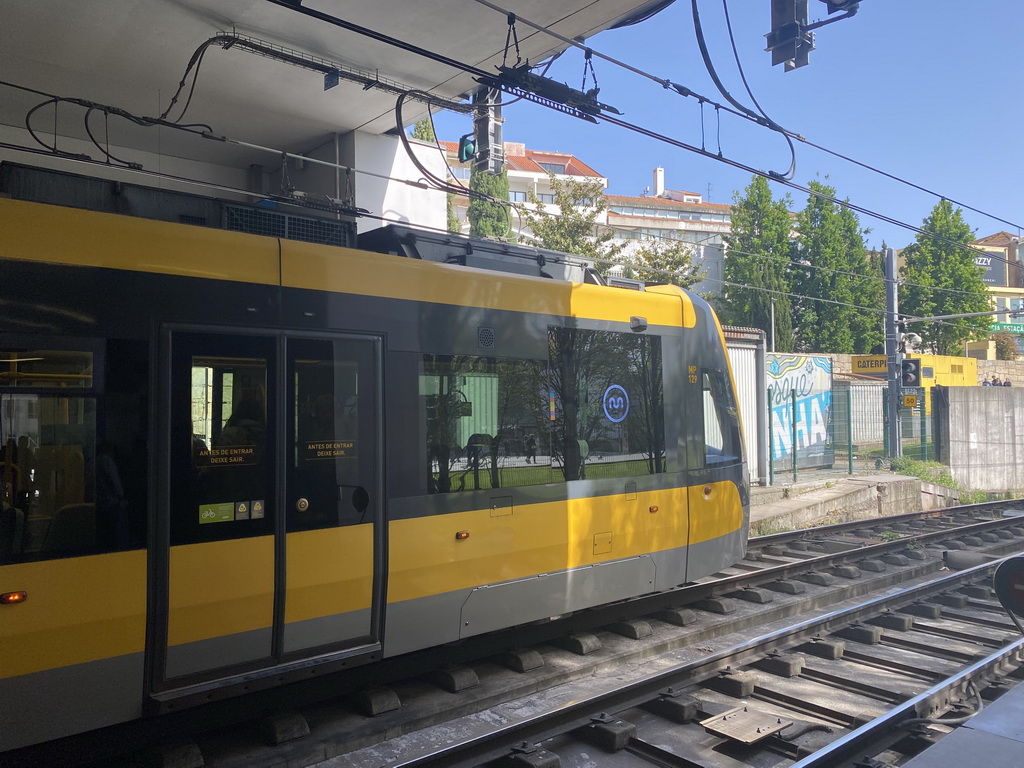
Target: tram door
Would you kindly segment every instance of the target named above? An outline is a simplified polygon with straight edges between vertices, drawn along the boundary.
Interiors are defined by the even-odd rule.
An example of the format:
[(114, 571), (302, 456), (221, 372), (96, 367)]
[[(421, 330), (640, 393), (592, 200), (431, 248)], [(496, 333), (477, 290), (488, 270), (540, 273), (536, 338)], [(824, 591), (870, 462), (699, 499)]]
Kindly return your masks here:
[(379, 349), (376, 342), (352, 338), (320, 339), (287, 339), (287, 382), (285, 510), (287, 590), (284, 601), (283, 654), (289, 654), (337, 643), (372, 644), (378, 639), (375, 629), (379, 620), (374, 599), (377, 589), (380, 526), (374, 525), (380, 506), (378, 438), (381, 420), (378, 380)]
[(173, 332), (170, 336), (170, 406), (168, 413), (167, 542), (160, 565), (166, 577), (158, 619), (165, 642), (157, 649), (155, 685), (172, 688), (244, 671), (270, 667), (314, 655), (377, 650), (379, 642), (381, 552), (379, 448), (380, 419), (380, 345), (377, 339), (352, 337), (318, 338)]

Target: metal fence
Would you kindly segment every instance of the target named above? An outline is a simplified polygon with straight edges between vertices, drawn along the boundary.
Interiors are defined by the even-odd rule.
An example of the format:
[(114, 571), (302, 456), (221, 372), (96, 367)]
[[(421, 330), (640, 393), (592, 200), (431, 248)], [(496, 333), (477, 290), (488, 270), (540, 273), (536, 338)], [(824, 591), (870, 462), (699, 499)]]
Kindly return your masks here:
[[(769, 406), (769, 430), (770, 482), (809, 479), (824, 473), (835, 475), (852, 474), (882, 467), (890, 457), (888, 390), (884, 383), (854, 383), (835, 381), (827, 399), (819, 399), (820, 406), (801, 401), (794, 391), (789, 398), (776, 397), (775, 403)], [(935, 427), (932, 415), (930, 390), (904, 390), (894, 418), (899, 419), (901, 455), (920, 460), (936, 460)]]

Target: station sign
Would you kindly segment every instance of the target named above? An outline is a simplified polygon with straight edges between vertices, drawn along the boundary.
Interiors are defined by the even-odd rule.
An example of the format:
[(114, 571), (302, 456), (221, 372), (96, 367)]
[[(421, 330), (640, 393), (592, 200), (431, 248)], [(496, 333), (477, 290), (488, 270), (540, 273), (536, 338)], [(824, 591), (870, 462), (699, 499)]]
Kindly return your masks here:
[(1008, 332), (1014, 334), (1024, 334), (1024, 324), (1020, 323), (1003, 323), (995, 322), (997, 323), (992, 323), (991, 328), (993, 332)]
[(889, 364), (887, 356), (883, 355), (861, 355), (852, 357), (852, 373), (860, 375), (865, 375), (885, 378), (888, 376)]

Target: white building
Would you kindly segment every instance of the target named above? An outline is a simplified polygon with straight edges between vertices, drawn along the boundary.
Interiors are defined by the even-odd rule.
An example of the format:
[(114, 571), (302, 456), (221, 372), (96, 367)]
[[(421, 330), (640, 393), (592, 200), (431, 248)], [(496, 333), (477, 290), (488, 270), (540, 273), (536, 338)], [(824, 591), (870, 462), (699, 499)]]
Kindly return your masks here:
[(606, 195), (608, 206), (604, 225), (614, 233), (616, 241), (624, 244), (627, 255), (631, 247), (645, 240), (686, 242), (694, 245), (693, 261), (704, 269), (704, 280), (693, 287), (696, 291), (707, 294), (720, 294), (723, 288), (724, 236), (730, 232), (731, 205), (704, 202), (700, 193), (664, 189), (664, 168), (654, 168), (652, 193), (639, 196)]
[[(539, 199), (542, 209), (551, 214), (557, 214), (559, 210), (555, 203), (552, 177), (562, 180), (572, 179), (598, 182), (602, 190), (607, 188), (608, 180), (571, 154), (530, 150), (521, 143), (505, 142), (504, 147), (505, 161), (509, 184), (509, 200), (523, 207), (528, 207), (528, 193), (532, 192)], [(445, 152), (452, 177), (458, 182), (468, 187), (471, 163), (459, 163), (458, 158), (458, 143), (442, 141), (440, 145)], [(466, 215), (469, 201), (468, 196), (455, 196), (454, 211), (462, 226), (461, 231), (465, 234), (469, 234), (469, 222)], [(517, 237), (522, 241), (530, 241), (532, 234), (521, 219), (513, 214), (511, 236)]]

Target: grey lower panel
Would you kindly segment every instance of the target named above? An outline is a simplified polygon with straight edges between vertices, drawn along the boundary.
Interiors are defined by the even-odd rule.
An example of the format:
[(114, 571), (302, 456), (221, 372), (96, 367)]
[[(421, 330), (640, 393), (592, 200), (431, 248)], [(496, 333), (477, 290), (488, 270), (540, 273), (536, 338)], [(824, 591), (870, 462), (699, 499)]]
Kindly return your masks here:
[(371, 609), (362, 610), (313, 619), (289, 623), (284, 626), (284, 653), (357, 639), (363, 643), (371, 634)]
[(522, 623), (550, 617), (654, 591), (655, 577), (655, 566), (651, 556), (644, 556), (579, 568), (560, 573), (546, 574), (506, 583), (475, 588), (470, 593), (461, 612), (460, 637), (467, 637)]
[(735, 533), (701, 544), (578, 569), (562, 573), (547, 574), (506, 583), (464, 590), (392, 604), (387, 607), (384, 653), (388, 657), (430, 646), (453, 642), (466, 637), (656, 591), (669, 589), (693, 579), (713, 573), (742, 559), (745, 554), (747, 532), (745, 526)]
[(656, 570), (656, 578), (653, 591), (662, 591), (673, 588), (686, 582), (687, 566), (689, 554), (687, 547), (680, 547), (675, 549), (652, 553), (650, 556), (655, 564)]
[(689, 546), (689, 553), (686, 580), (692, 581), (714, 573), (743, 559), (746, 553), (747, 528), (744, 524), (740, 529), (731, 534)]
[(505, 583), (457, 591), (389, 605), (387, 609), (384, 656), (392, 656), (418, 649), (456, 641), (461, 638), (546, 618), (654, 591), (656, 567), (652, 558), (646, 555), (613, 562), (580, 568), (560, 573), (546, 574)]
[(166, 674), (167, 680), (189, 674), (219, 669), (228, 666), (271, 657), (272, 632), (270, 628), (255, 630), (167, 647)]
[(387, 605), (386, 622), (384, 633), (384, 656), (389, 657), (419, 649), (457, 641), (459, 637), (459, 618), (462, 607), (470, 590), (460, 590), (438, 595)]
[(138, 653), (9, 678), (0, 679), (0, 752), (138, 718), (142, 712), (144, 655)]

